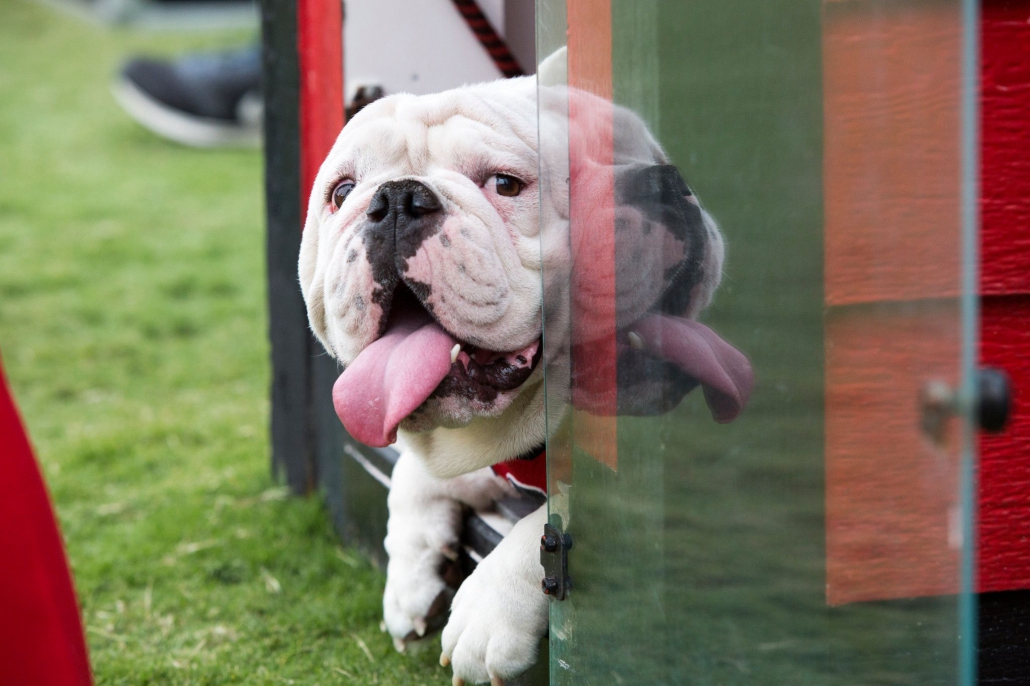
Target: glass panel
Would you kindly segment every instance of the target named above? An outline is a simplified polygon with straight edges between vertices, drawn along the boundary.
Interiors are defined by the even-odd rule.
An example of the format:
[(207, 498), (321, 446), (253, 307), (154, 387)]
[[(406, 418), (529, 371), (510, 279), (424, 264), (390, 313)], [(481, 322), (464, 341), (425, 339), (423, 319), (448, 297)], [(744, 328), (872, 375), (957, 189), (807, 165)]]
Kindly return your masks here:
[(551, 684), (971, 684), (972, 627), (969, 374), (975, 355), (973, 299), (975, 216), (975, 17), (966, 0), (537, 0), (542, 244), (549, 438), (547, 449), (550, 523), (571, 536), (569, 597), (551, 600)]

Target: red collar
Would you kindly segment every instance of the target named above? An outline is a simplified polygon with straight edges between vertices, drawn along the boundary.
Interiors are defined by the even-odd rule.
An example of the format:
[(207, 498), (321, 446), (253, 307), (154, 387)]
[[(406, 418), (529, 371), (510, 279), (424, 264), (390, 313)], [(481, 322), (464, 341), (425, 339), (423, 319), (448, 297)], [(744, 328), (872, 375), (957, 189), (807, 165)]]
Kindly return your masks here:
[(546, 455), (545, 447), (541, 446), (522, 456), (491, 466), (494, 473), (507, 479), (517, 488), (535, 492), (546, 496), (547, 490)]

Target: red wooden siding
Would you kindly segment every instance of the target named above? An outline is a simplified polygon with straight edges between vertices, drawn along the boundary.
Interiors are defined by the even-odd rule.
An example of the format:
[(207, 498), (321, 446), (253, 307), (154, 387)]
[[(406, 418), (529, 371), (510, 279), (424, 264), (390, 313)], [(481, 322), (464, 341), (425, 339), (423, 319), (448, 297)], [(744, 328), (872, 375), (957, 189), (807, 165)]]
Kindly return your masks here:
[(827, 0), (824, 5), (824, 103), (825, 297), (828, 305), (908, 300), (956, 295), (959, 289), (959, 193), (960, 189), (959, 126), (960, 22), (951, 3), (886, 3), (873, 0)]
[[(827, 0), (824, 27), (827, 358), (827, 583), (830, 603), (956, 592), (958, 580), (954, 533), (948, 531), (954, 507), (954, 448), (944, 452), (920, 435), (915, 400), (928, 379), (956, 380), (959, 318), (954, 303), (959, 277), (958, 118), (960, 25), (954, 8), (912, 2), (907, 9), (866, 0)], [(980, 480), (978, 586), (981, 592), (1030, 588), (1030, 411), (1023, 392), (1030, 380), (1030, 16), (1030, 2), (987, 1), (983, 4), (981, 86), (981, 220), (982, 363), (1007, 370), (1016, 390), (1014, 420), (1003, 436), (980, 436)]]
[[(572, 367), (590, 371), (590, 395), (608, 398), (592, 411), (575, 410), (573, 425), (575, 443), (595, 458), (614, 469), (617, 465), (615, 299), (615, 249), (613, 208), (598, 207), (598, 203), (610, 205), (614, 200), (614, 157), (612, 55), (611, 0), (569, 0), (567, 4), (568, 38), (568, 86), (602, 98), (571, 96), (569, 101), (570, 237), (576, 268), (575, 279), (587, 279), (590, 283), (572, 283), (573, 319)], [(577, 289), (593, 294), (591, 311), (575, 307)], [(594, 339), (587, 330), (607, 329), (611, 332), (606, 341)], [(610, 221), (595, 221), (607, 215)]]
[(979, 587), (982, 592), (1030, 588), (1030, 407), (1026, 398), (1030, 383), (1030, 1), (987, 1), (983, 5), (981, 87), (981, 156), (982, 191), (981, 280), (982, 294), (981, 363), (1007, 370), (1012, 379), (1015, 393), (1014, 418), (1004, 434), (980, 438)]
[(1027, 394), (1030, 382), (1030, 296), (1000, 297), (985, 298), (983, 307), (981, 358), (984, 364), (1004, 368), (1010, 375), (1015, 388), (1013, 418), (1005, 434), (994, 436), (983, 435), (980, 440), (979, 588), (982, 592), (1030, 588), (1030, 405)]
[[(920, 413), (916, 395), (926, 378), (949, 378), (960, 352), (957, 303), (937, 301), (911, 310), (890, 305), (829, 313), (827, 320), (826, 376), (827, 524), (827, 600), (832, 604), (868, 600), (952, 593), (958, 588), (959, 572), (956, 519), (957, 465), (956, 450), (936, 447), (919, 433)], [(953, 434), (945, 445), (954, 445)]]
[(1030, 121), (1030, 1), (1006, 2), (988, 0), (984, 5), (981, 37), (982, 49), (981, 81), (982, 231), (982, 293), (987, 296), (1030, 293)]
[(957, 444), (953, 437), (937, 446), (921, 434), (918, 401), (924, 383), (935, 378), (955, 384), (959, 365), (959, 314), (956, 298), (960, 281), (960, 85), (961, 23), (953, 6), (930, 3), (887, 3), (876, 0), (827, 0), (824, 4), (823, 39), (826, 355), (827, 600), (832, 604), (953, 592), (957, 587), (959, 567), (956, 515)]

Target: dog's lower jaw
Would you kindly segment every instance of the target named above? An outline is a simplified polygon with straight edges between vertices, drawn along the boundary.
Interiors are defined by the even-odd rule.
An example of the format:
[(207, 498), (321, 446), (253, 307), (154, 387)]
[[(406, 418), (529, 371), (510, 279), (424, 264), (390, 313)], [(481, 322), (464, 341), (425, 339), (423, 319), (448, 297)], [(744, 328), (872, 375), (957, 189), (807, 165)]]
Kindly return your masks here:
[(441, 664), (451, 664), (456, 683), (460, 680), (470, 683), (498, 682), (515, 677), (529, 669), (536, 662), (540, 640), (547, 632), (548, 602), (541, 589), (543, 569), (539, 561), (539, 541), (546, 519), (546, 506), (541, 506), (538, 510), (519, 521), (513, 529), (464, 582), (453, 599), (450, 619), (443, 630)]
[[(531, 369), (497, 368), (503, 361), (483, 367), (471, 368), (478, 363), (462, 350), (459, 358), (452, 359), (452, 370), (435, 391), (398, 426), (398, 431), (410, 434), (423, 433), (437, 428), (452, 429), (461, 429), (478, 419), (498, 418), (506, 414), (513, 405), (518, 405), (518, 399), (542, 382), (543, 368), (538, 341)], [(476, 386), (474, 379), (482, 379), (492, 372), (500, 387), (492, 387), (485, 381)], [(474, 358), (491, 355), (488, 351), (474, 353)], [(514, 353), (491, 353), (494, 357), (503, 357)], [(460, 347), (456, 344), (452, 352), (452, 358)], [(470, 365), (469, 372), (464, 371), (464, 365)], [(525, 361), (524, 356), (517, 359)], [(504, 378), (505, 371), (510, 373)]]
[(426, 468), (433, 476), (443, 479), (455, 477), (514, 458), (544, 443), (546, 435), (544, 384), (541, 376), (529, 378), (507, 409), (497, 417), (476, 417), (464, 427), (454, 429), (438, 426), (426, 431), (416, 432), (406, 431), (403, 425), (398, 433), (399, 444), (417, 455), (424, 463)]

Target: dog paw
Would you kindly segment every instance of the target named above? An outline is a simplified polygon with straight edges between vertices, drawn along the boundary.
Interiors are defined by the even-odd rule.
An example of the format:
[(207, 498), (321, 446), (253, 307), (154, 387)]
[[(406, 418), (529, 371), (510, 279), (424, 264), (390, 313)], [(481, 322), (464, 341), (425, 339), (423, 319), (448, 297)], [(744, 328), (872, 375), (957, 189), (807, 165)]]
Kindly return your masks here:
[(411, 453), (404, 453), (394, 467), (388, 502), (390, 514), (387, 537), (384, 542), (389, 559), (383, 605), (385, 627), (393, 637), (395, 647), (402, 651), (408, 641), (415, 640), (443, 626), (452, 596), (463, 579), (459, 562), (460, 534), (464, 507), (488, 507), (494, 500), (514, 493), (509, 484), (486, 469), (451, 479), (439, 479), (429, 474), (421, 460)]
[(536, 662), (540, 639), (546, 633), (548, 613), (547, 600), (541, 590), (542, 568), (538, 561), (538, 544), (542, 523), (536, 526), (538, 517), (531, 515), (521, 521), (493, 552), (487, 556), (464, 582), (453, 599), (450, 618), (443, 632), (441, 665), (452, 665), (454, 684), (491, 682), (495, 686), (524, 672)]
[(395, 647), (402, 652), (407, 642), (417, 639), (442, 626), (454, 592), (462, 580), (458, 560), (460, 505), (452, 502), (440, 502), (438, 507), (428, 509), (419, 520), (401, 520), (391, 519), (385, 545), (389, 558), (383, 604), (384, 625), (393, 638)]

